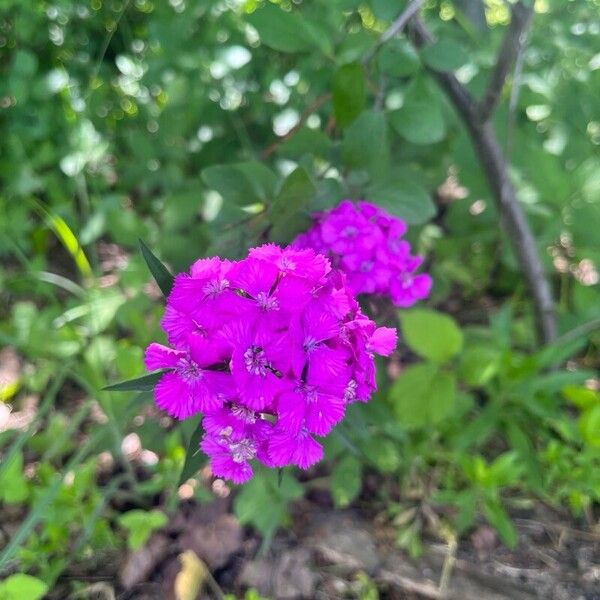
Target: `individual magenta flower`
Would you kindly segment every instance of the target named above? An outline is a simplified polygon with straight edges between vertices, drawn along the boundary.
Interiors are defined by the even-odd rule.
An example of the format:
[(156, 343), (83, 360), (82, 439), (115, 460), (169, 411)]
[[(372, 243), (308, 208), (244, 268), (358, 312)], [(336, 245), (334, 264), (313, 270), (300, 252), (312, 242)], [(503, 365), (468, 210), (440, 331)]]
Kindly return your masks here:
[(223, 261), (217, 258), (202, 259), (193, 264), (189, 273), (177, 275), (161, 322), (171, 347), (153, 343), (147, 348), (145, 362), (149, 370), (165, 370), (154, 389), (156, 404), (175, 418), (182, 419), (201, 413), (204, 433), (200, 448), (209, 456), (213, 474), (240, 484), (252, 477), (252, 462), (257, 461), (268, 467), (296, 466), (305, 469), (322, 458), (323, 449), (317, 438), (325, 436), (343, 419), (347, 405), (355, 401), (366, 401), (376, 388), (374, 354), (390, 355), (396, 344), (396, 331), (379, 327), (362, 313), (344, 274), (332, 268), (328, 259), (310, 249), (280, 248), (273, 244), (250, 249), (248, 258), (235, 262)]
[(406, 225), (402, 220), (392, 216), (373, 204), (363, 201), (355, 203), (345, 199), (335, 209), (315, 214), (312, 227), (306, 232), (297, 237), (292, 246), (299, 249), (310, 248), (330, 258), (334, 267), (346, 273), (349, 287), (357, 294), (374, 294), (388, 296), (396, 306), (407, 307), (427, 297), (433, 282), (428, 274), (416, 273), (422, 262), (422, 257), (411, 255), (409, 243), (401, 238), (406, 232)]

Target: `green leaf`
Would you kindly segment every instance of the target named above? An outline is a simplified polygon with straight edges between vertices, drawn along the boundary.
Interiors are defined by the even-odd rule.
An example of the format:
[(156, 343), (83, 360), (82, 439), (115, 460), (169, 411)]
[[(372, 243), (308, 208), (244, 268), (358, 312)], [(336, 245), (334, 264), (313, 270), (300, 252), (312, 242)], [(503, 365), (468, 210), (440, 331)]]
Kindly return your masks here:
[(588, 388), (581, 386), (570, 385), (565, 387), (562, 391), (563, 396), (570, 402), (581, 410), (586, 410), (597, 405), (600, 405), (600, 393)]
[(304, 215), (305, 219), (302, 219), (302, 210), (311, 202), (315, 195), (316, 189), (305, 169), (298, 167), (284, 181), (281, 190), (269, 210), (273, 225), (270, 235), (271, 240), (282, 243), (289, 242), (294, 235), (305, 229), (308, 216)]
[(447, 315), (428, 309), (419, 308), (399, 312), (399, 317), (405, 341), (412, 350), (424, 358), (440, 363), (446, 362), (461, 351), (463, 346), (463, 334), (453, 318)]
[(304, 127), (299, 130), (278, 148), (278, 152), (283, 155), (292, 158), (300, 158), (307, 154), (323, 157), (327, 156), (331, 147), (331, 142), (329, 137), (320, 130)]
[(286, 11), (272, 4), (264, 4), (261, 8), (246, 17), (248, 21), (258, 32), (261, 42), (267, 46), (279, 51), (289, 53), (305, 52), (318, 49), (328, 55), (331, 51), (331, 42), (321, 29), (308, 18), (295, 12)]
[(10, 456), (8, 464), (3, 465), (2, 474), (0, 478), (0, 499), (9, 504), (16, 504), (24, 502), (27, 498), (29, 493), (27, 482), (23, 474), (23, 453), (20, 451)]
[(600, 447), (600, 405), (596, 405), (585, 411), (579, 418), (578, 426), (582, 436), (586, 443), (596, 448)]
[(199, 445), (203, 434), (203, 432), (200, 426), (200, 421), (199, 419), (197, 425), (193, 430), (187, 449), (184, 464), (180, 476), (178, 485), (182, 485), (186, 481), (195, 475), (207, 462), (207, 457), (200, 449)]
[(140, 548), (149, 538), (154, 531), (163, 527), (167, 524), (168, 520), (167, 516), (162, 512), (158, 510), (147, 511), (136, 509), (124, 513), (119, 516), (118, 521), (119, 525), (128, 531), (128, 547), (133, 550)]
[(421, 65), (418, 54), (411, 44), (405, 38), (396, 38), (388, 41), (379, 51), (378, 58), (378, 66), (380, 71), (385, 74), (394, 77), (405, 77), (413, 74), (419, 69)]
[(483, 511), (486, 518), (491, 525), (495, 528), (503, 542), (511, 549), (516, 547), (518, 540), (518, 536), (510, 519), (498, 499), (492, 496), (485, 499), (483, 505)]
[(47, 584), (37, 578), (24, 574), (15, 574), (8, 577), (0, 583), (0, 600), (38, 600), (42, 598), (48, 590)]
[(482, 345), (468, 346), (462, 355), (459, 370), (459, 375), (468, 386), (477, 387), (482, 387), (492, 379), (498, 371), (500, 364), (501, 356), (501, 352), (497, 349), (488, 345)]
[(456, 396), (456, 385), (455, 376), (451, 373), (440, 371), (437, 365), (426, 363), (420, 363), (407, 368), (394, 383), (391, 388), (388, 397), (395, 415), (399, 423), (406, 427), (418, 427), (435, 424), (450, 414), (454, 407)]
[(404, 220), (410, 225), (418, 225), (429, 221), (436, 213), (436, 207), (429, 193), (418, 184), (403, 176), (397, 176), (390, 180), (378, 181), (368, 187), (367, 194), (370, 200), (383, 208), (388, 212)]
[(366, 84), (364, 68), (359, 62), (355, 62), (342, 65), (334, 74), (332, 87), (333, 89), (333, 107), (336, 120), (339, 126), (345, 127), (355, 120), (365, 107), (366, 101)]
[(439, 98), (422, 79), (417, 79), (411, 85), (407, 91), (403, 106), (390, 114), (390, 119), (393, 126), (400, 135), (410, 142), (421, 145), (437, 143), (445, 137), (446, 127), (440, 103)]
[(165, 297), (169, 295), (173, 285), (174, 277), (160, 260), (155, 256), (140, 238), (139, 242), (142, 255), (151, 273), (162, 292)]
[(345, 131), (341, 146), (341, 158), (349, 168), (354, 170), (365, 169), (371, 176), (383, 173), (387, 170), (389, 163), (389, 148), (386, 119), (381, 111), (367, 110), (362, 113)]
[(381, 437), (369, 437), (360, 443), (360, 447), (365, 456), (383, 473), (390, 473), (395, 471), (399, 468), (401, 460), (398, 444), (395, 443), (388, 439), (381, 439)]
[(129, 380), (112, 384), (103, 388), (103, 391), (149, 391), (153, 390), (156, 384), (167, 370), (160, 370)]
[(346, 507), (353, 501), (360, 491), (362, 483), (362, 469), (361, 464), (353, 455), (347, 455), (338, 462), (332, 470), (330, 482), (332, 496), (336, 507)]
[(270, 538), (278, 527), (282, 524), (287, 517), (287, 508), (289, 501), (303, 496), (303, 488), (293, 477), (284, 475), (280, 484), (278, 474), (275, 470), (269, 469), (257, 468), (254, 477), (244, 485), (235, 498), (233, 504), (235, 513), (241, 524), (253, 525), (265, 538)]
[(454, 71), (466, 63), (469, 58), (468, 54), (464, 47), (458, 43), (447, 39), (441, 39), (436, 42), (428, 46), (421, 51), (421, 55), (425, 63), (434, 70), (441, 71)]
[(244, 206), (260, 202), (264, 203), (269, 202), (272, 198), (277, 180), (276, 176), (268, 167), (256, 161), (249, 161), (245, 162), (223, 165), (215, 165), (205, 168), (200, 175), (208, 187), (217, 191), (223, 198), (225, 202), (232, 203), (240, 206)]

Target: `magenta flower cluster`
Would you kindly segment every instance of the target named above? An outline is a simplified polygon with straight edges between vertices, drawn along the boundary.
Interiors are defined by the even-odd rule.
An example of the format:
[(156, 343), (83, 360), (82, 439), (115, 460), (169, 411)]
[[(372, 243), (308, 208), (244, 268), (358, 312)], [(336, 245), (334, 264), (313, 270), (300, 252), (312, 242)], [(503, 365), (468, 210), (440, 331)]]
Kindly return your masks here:
[(422, 257), (411, 255), (410, 244), (402, 238), (407, 228), (405, 222), (388, 214), (380, 208), (368, 202), (352, 202), (344, 199), (335, 209), (315, 214), (313, 226), (308, 231), (298, 236), (292, 245), (297, 248), (310, 248), (329, 257), (334, 267), (346, 272), (349, 287), (357, 294), (375, 294), (389, 296), (395, 306), (408, 307), (428, 296), (432, 285), (431, 277), (427, 274), (416, 274), (423, 261)]
[(189, 273), (176, 276), (162, 322), (170, 347), (153, 343), (146, 349), (145, 363), (148, 370), (166, 369), (155, 388), (155, 399), (158, 406), (174, 418), (183, 419), (202, 412), (204, 435), (200, 447), (209, 457), (213, 474), (240, 483), (251, 479), (253, 459), (269, 467), (292, 465), (305, 469), (322, 459), (323, 449), (315, 437), (326, 436), (343, 417), (347, 405), (356, 401), (367, 401), (376, 387), (374, 354), (390, 355), (396, 344), (396, 330), (379, 327), (363, 314), (342, 273), (332, 269), (329, 260), (309, 249), (302, 250), (266, 245), (251, 250), (244, 260), (232, 262), (217, 258), (201, 259), (193, 264)]

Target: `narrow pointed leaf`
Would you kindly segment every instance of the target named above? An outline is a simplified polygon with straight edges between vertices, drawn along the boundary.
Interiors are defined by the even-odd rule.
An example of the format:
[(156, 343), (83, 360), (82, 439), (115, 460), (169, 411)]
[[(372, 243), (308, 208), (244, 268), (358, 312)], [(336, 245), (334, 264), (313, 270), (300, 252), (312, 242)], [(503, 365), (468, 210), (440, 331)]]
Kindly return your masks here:
[(162, 292), (165, 297), (168, 296), (172, 288), (174, 277), (165, 266), (151, 251), (140, 238), (139, 242), (142, 255), (151, 273)]
[(144, 375), (137, 378), (113, 384), (105, 387), (102, 391), (151, 391), (161, 377), (167, 370), (162, 370)]
[(189, 444), (187, 449), (184, 463), (178, 485), (182, 485), (186, 481), (195, 475), (207, 462), (207, 456), (200, 450), (199, 446), (202, 436), (202, 431), (199, 420), (191, 435)]

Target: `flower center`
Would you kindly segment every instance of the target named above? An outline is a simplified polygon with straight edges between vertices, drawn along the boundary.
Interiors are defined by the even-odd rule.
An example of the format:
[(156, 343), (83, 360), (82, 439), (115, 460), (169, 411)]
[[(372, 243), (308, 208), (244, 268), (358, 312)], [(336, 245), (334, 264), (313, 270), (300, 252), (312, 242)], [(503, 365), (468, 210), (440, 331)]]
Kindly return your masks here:
[(374, 264), (373, 261), (363, 261), (360, 266), (360, 271), (364, 273), (370, 272), (373, 268)]
[(265, 376), (268, 372), (268, 361), (264, 351), (262, 348), (255, 346), (251, 346), (244, 354), (244, 359), (247, 371), (255, 375)]
[(184, 381), (189, 382), (187, 383), (201, 380), (203, 376), (203, 372), (201, 368), (194, 362), (189, 358), (187, 357), (183, 357), (178, 360), (176, 370), (178, 374)]
[(259, 292), (256, 296), (256, 301), (259, 307), (264, 311), (275, 310), (279, 310), (279, 303), (277, 298), (271, 296), (265, 292)]
[(296, 269), (296, 265), (294, 261), (291, 260), (287, 257), (283, 257), (280, 263), (280, 267), (282, 270), (293, 271)]
[(236, 442), (229, 443), (229, 449), (231, 453), (232, 459), (235, 463), (244, 463), (253, 459), (256, 455), (256, 444), (251, 440), (246, 438)]
[(413, 282), (413, 278), (412, 274), (407, 272), (402, 272), (399, 276), (401, 287), (405, 290), (411, 287)]
[(348, 383), (344, 391), (344, 401), (351, 402), (356, 399), (357, 383), (355, 380), (351, 379)]
[(256, 413), (253, 411), (245, 407), (233, 404), (230, 409), (233, 416), (249, 424), (254, 424), (256, 421)]
[(209, 298), (213, 299), (223, 292), (225, 290), (229, 288), (229, 281), (225, 279), (216, 279), (207, 282), (203, 287), (203, 293)]
[(358, 229), (354, 226), (348, 225), (343, 229), (341, 233), (342, 237), (350, 239), (352, 239), (357, 236), (355, 235), (358, 233)]
[(303, 347), (306, 352), (309, 353), (319, 346), (319, 341), (315, 338), (312, 336), (307, 336), (304, 341), (304, 343)]

